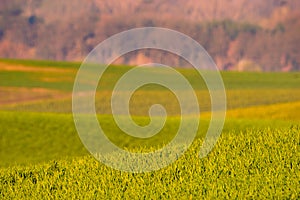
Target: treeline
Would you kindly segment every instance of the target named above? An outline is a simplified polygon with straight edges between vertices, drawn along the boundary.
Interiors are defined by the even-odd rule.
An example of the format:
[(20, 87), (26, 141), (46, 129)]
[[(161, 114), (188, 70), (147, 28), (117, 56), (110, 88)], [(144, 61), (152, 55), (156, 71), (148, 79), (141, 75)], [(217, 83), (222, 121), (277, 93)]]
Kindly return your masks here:
[(134, 27), (153, 26), (161, 26), (177, 30), (190, 36), (197, 41), (206, 49), (216, 62), (219, 68), (226, 70), (245, 70), (268, 71), (287, 71), (300, 70), (300, 51), (298, 50), (300, 45), (300, 15), (296, 14), (290, 16), (286, 21), (279, 23), (270, 29), (262, 27), (256, 24), (241, 22), (235, 22), (231, 20), (224, 20), (208, 22), (199, 22), (199, 23), (176, 20), (172, 21), (164, 21), (157, 19), (141, 19), (137, 20), (129, 19), (125, 20), (115, 19), (111, 20), (105, 28), (104, 35), (109, 36), (126, 29)]
[[(219, 68), (226, 70), (284, 71), (300, 70), (300, 54), (299, 50), (300, 42), (300, 16), (299, 12), (292, 12), (281, 20), (267, 21), (276, 25), (264, 26), (260, 23), (237, 21), (231, 19), (203, 21), (191, 20), (174, 15), (173, 16), (150, 12), (139, 12), (135, 15), (127, 14), (116, 14), (114, 10), (112, 15), (103, 14), (104, 11), (95, 5), (90, 5), (71, 15), (70, 11), (66, 11), (66, 18), (62, 14), (61, 19), (57, 20), (57, 16), (46, 15), (42, 12), (38, 12), (42, 0), (36, 1), (30, 10), (23, 1), (11, 1), (3, 0), (3, 4), (0, 5), (0, 57), (19, 58), (47, 59), (56, 60), (82, 60), (97, 44), (113, 34), (136, 27), (155, 26), (170, 28), (184, 33), (196, 40), (206, 49), (216, 62)], [(177, 58), (171, 55), (161, 55), (161, 52), (155, 51), (145, 51), (138, 53), (132, 53), (119, 61), (128, 64), (133, 64), (145, 61), (161, 61), (162, 57), (173, 65), (180, 65), (184, 64)]]

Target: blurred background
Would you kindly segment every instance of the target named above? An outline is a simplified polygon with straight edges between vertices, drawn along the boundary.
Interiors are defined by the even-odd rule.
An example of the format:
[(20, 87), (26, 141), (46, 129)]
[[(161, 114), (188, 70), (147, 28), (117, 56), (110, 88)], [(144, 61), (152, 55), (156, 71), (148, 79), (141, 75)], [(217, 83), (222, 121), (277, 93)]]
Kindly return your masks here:
[[(223, 70), (254, 71), (295, 71), (300, 69), (300, 1), (296, 0), (212, 0), (208, 1), (200, 0), (112, 0), (108, 1), (90, 0), (83, 1), (79, 0), (66, 1), (56, 0), (1, 0), (0, 7), (0, 58), (55, 60), (66, 61), (81, 61), (97, 44), (116, 33), (136, 27), (155, 26), (170, 28), (184, 33), (196, 40), (206, 49), (213, 58), (219, 68)], [(130, 65), (148, 62), (160, 62), (165, 59), (175, 66), (182, 66), (179, 59), (171, 55), (163, 55), (155, 51), (148, 50), (131, 53), (115, 62)]]
[[(0, 199), (196, 199), (246, 199), (299, 199), (300, 125), (300, 0), (78, 0), (0, 0)], [(200, 122), (195, 140), (187, 152), (171, 165), (159, 171), (141, 174), (121, 173), (96, 161), (84, 146), (75, 126), (72, 110), (73, 86), (83, 59), (101, 42), (113, 35), (132, 28), (154, 26), (169, 28), (182, 32), (199, 42), (207, 51), (219, 67), (226, 91), (227, 101), (226, 120), (217, 144), (208, 157), (199, 160), (198, 153), (211, 121), (211, 96), (203, 78), (187, 61), (172, 53), (148, 49), (139, 50), (123, 55), (112, 63), (101, 76), (95, 96), (95, 106), (99, 124), (109, 140), (117, 146), (129, 152), (150, 152), (164, 147), (171, 142), (182, 124), (181, 108), (175, 92), (158, 84), (147, 84), (139, 88), (133, 93), (129, 103), (130, 116), (137, 125), (145, 126), (150, 123), (149, 110), (152, 105), (159, 104), (165, 108), (168, 115), (166, 122), (160, 132), (149, 138), (132, 137), (120, 129), (112, 114), (111, 97), (119, 80), (138, 65), (158, 63), (174, 67), (192, 86), (197, 97), (201, 114), (195, 116)], [(84, 100), (89, 96), (89, 91), (74, 93)], [(153, 67), (157, 77), (171, 77)], [(111, 48), (103, 52), (108, 56), (116, 54)], [(86, 85), (95, 83), (87, 77)], [(82, 102), (82, 108), (89, 105)]]

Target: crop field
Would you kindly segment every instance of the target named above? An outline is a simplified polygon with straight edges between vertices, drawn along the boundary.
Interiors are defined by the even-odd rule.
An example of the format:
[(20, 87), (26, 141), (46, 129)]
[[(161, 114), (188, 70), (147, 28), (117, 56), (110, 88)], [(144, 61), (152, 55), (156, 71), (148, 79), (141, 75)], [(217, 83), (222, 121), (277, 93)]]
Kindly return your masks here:
[[(210, 96), (200, 75), (191, 69), (178, 69), (191, 83), (199, 100), (201, 114), (199, 119), (200, 126), (195, 140), (185, 154), (172, 164), (157, 171), (142, 173), (123, 172), (110, 168), (94, 159), (85, 148), (77, 134), (72, 115), (72, 93), (73, 83), (80, 63), (68, 63), (62, 62), (9, 60), (3, 58), (0, 62), (0, 199), (201, 199), (300, 199), (300, 72), (277, 73), (221, 72), (226, 90), (228, 111), (222, 134), (213, 150), (204, 158), (200, 159), (198, 154), (210, 120)], [(117, 127), (111, 114), (110, 101), (114, 84), (123, 74), (133, 68), (128, 66), (111, 66), (100, 81), (96, 96), (96, 107), (98, 120), (110, 140), (121, 148), (131, 151), (147, 151), (151, 148), (160, 149), (173, 138), (180, 123), (180, 108), (173, 93), (166, 89), (155, 85), (147, 85), (139, 89), (133, 96), (130, 102), (130, 111), (135, 122), (142, 125), (149, 124), (148, 109), (154, 103), (162, 104), (169, 114), (165, 126), (157, 135), (147, 139), (134, 138), (125, 134)]]

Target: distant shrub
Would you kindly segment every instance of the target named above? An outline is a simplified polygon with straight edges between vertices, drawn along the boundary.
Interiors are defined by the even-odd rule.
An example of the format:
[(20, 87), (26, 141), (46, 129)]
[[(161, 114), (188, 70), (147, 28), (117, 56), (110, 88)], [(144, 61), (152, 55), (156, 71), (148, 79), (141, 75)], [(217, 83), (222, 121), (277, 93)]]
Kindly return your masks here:
[(32, 25), (36, 23), (37, 21), (37, 17), (34, 15), (30, 16), (28, 19), (28, 23)]

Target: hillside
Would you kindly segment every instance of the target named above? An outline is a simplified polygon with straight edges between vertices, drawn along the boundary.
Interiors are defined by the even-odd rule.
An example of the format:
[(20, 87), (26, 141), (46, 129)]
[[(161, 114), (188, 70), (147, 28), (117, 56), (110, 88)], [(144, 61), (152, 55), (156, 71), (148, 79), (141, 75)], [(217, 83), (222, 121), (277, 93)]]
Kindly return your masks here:
[[(28, 1), (14, 0), (2, 0), (0, 7), (0, 58), (13, 58), (63, 60), (75, 60), (80, 61), (100, 42), (114, 34), (134, 27), (157, 26), (171, 28), (182, 32), (192, 37), (205, 47), (217, 64), (219, 68), (227, 70), (272, 71), (289, 71), (300, 70), (300, 53), (299, 49), (300, 43), (300, 1), (292, 0), (267, 0), (263, 1), (255, 0), (250, 1), (244, 0), (229, 0), (225, 1), (217, 0), (209, 1), (187, 0), (133, 0), (119, 1), (115, 0), (107, 1), (92, 0), (83, 2), (79, 0), (66, 1), (52, 0), (32, 0)], [(142, 51), (133, 53), (126, 58), (118, 61), (127, 64), (139, 64), (149, 61), (161, 61), (161, 55), (154, 51)], [(179, 59), (167, 54), (164, 61), (171, 65), (182, 65)]]
[[(123, 150), (134, 153), (144, 153), (171, 147), (166, 153), (159, 154), (162, 159), (147, 159), (147, 164), (141, 167), (160, 165), (175, 155), (178, 159), (163, 168), (143, 173), (135, 173), (131, 170), (123, 171), (116, 170), (131, 157), (122, 159), (116, 151), (108, 152), (108, 160), (116, 160), (118, 167), (98, 160), (101, 155), (92, 153), (77, 130), (76, 121), (72, 113), (72, 97), (73, 85), (80, 62), (64, 62), (6, 59), (0, 59), (0, 199), (234, 199), (299, 199), (300, 189), (299, 184), (300, 144), (300, 72), (289, 72), (285, 73), (269, 72), (264, 73), (221, 71), (221, 75), (226, 89), (227, 105), (226, 118), (222, 133), (212, 151), (205, 158), (199, 158), (204, 138), (208, 136), (207, 131), (213, 117), (210, 107), (211, 102), (208, 89), (196, 69), (177, 69), (190, 83), (194, 90), (200, 107), (201, 115), (191, 115), (187, 120), (183, 120), (185, 114), (180, 111), (182, 107), (189, 106), (189, 102), (179, 103), (177, 96), (178, 92), (153, 84), (138, 88), (133, 94), (129, 104), (130, 116), (137, 125), (146, 126), (154, 119), (165, 120), (163, 127), (152, 136), (147, 138), (135, 137), (122, 129), (115, 121), (116, 117), (112, 112), (111, 97), (115, 91), (114, 87), (122, 75), (134, 67), (128, 66), (110, 66), (101, 77), (95, 97), (95, 107), (99, 124), (110, 142)], [(182, 126), (186, 121), (198, 119), (199, 125), (193, 142), (182, 156), (179, 156), (177, 149), (187, 144), (183, 140), (174, 145), (174, 141), (182, 127), (185, 132), (190, 132), (190, 126)], [(157, 104), (165, 108), (167, 114), (166, 118), (151, 115), (151, 106)], [(169, 76), (164, 71), (156, 70), (159, 76)], [(141, 166), (138, 160), (129, 163)], [(86, 106), (83, 100), (82, 107)]]

